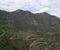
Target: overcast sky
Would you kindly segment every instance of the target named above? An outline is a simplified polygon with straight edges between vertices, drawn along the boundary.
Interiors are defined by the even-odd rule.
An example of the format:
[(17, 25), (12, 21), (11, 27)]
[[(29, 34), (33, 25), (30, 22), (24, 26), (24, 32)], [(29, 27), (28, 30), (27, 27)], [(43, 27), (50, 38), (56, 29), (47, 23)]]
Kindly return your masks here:
[(0, 0), (0, 9), (9, 11), (13, 11), (18, 9), (27, 10), (28, 10), (35, 13), (47, 12), (53, 15), (55, 15), (59, 17), (60, 17), (60, 0)]

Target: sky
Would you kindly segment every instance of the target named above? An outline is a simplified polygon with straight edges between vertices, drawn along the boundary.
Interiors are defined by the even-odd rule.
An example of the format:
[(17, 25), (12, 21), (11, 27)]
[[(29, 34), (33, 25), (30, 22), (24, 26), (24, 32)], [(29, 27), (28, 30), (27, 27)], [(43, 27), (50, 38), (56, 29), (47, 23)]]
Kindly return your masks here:
[(10, 11), (14, 11), (18, 9), (27, 10), (32, 12), (35, 13), (47, 12), (60, 18), (60, 0), (0, 0), (0, 9), (3, 10)]

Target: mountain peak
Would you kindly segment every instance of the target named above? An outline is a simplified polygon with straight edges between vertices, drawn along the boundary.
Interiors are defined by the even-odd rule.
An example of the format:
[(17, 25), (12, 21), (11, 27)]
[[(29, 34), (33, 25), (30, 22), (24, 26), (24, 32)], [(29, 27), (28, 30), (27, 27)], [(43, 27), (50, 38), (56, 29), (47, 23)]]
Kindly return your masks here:
[(51, 15), (49, 13), (45, 12), (41, 13), (35, 13), (38, 15)]
[(47, 12), (43, 12), (43, 14), (49, 14)]
[(14, 11), (12, 12), (22, 12), (23, 10), (18, 9)]

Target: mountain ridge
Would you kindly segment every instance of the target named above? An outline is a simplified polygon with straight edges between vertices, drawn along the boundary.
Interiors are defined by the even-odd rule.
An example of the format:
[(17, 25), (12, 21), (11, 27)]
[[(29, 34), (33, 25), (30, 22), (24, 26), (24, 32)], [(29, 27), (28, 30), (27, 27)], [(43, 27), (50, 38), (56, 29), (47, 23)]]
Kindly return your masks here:
[[(50, 15), (52, 14), (50, 14), (46, 12), (37, 13), (33, 13), (27, 10), (18, 9), (13, 11), (8, 12), (10, 11), (0, 10), (0, 11), (10, 13), (16, 12), (20, 12), (24, 11), (25, 12), (29, 12), (33, 14), (45, 14), (43, 13), (48, 14)], [(52, 17), (53, 16), (54, 16), (56, 15), (52, 15)], [(57, 15), (56, 17), (58, 18)]]

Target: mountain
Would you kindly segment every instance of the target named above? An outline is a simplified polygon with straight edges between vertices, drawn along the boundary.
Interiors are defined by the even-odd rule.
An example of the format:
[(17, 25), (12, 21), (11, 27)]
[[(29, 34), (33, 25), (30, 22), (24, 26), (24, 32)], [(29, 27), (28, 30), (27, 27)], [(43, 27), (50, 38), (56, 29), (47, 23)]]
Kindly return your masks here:
[[(48, 49), (49, 50), (50, 49), (50, 50), (54, 50), (54, 49), (59, 50), (60, 48), (57, 48), (60, 47), (59, 43), (60, 44), (60, 39), (59, 38), (60, 38), (60, 18), (57, 17), (52, 15), (51, 15), (45, 12), (41, 13), (34, 14), (28, 11), (18, 10), (12, 12), (6, 12), (6, 11), (0, 10), (0, 35), (2, 35), (2, 36), (0, 36), (0, 38), (2, 38), (2, 40), (0, 40), (0, 43), (2, 46), (3, 44), (6, 45), (6, 47), (9, 46), (9, 48), (11, 48), (11, 46), (10, 45), (6, 45), (7, 42), (9, 41), (9, 44), (11, 43), (10, 41), (13, 41), (12, 43), (14, 44), (14, 41), (16, 42), (17, 39), (17, 41), (19, 45), (17, 45), (15, 46), (15, 45), (13, 45), (14, 47), (13, 48), (14, 48), (14, 50), (16, 49), (16, 50), (19, 50), (15, 48), (19, 48), (19, 46), (22, 48), (24, 47), (24, 49), (21, 49), (21, 50), (38, 50), (38, 48), (37, 47), (42, 47), (42, 48), (39, 48), (39, 49), (44, 49), (44, 50), (47, 50)], [(40, 46), (40, 43), (42, 41), (42, 43), (41, 46)], [(4, 43), (1, 43), (2, 41), (4, 41)], [(7, 50), (7, 48), (2, 49), (2, 50), (6, 49)], [(19, 38), (21, 41), (18, 40)], [(11, 40), (11, 37), (13, 40)], [(23, 42), (23, 39), (24, 39), (24, 42)], [(37, 46), (37, 44), (39, 44), (38, 46)], [(15, 38), (16, 40), (14, 40)], [(44, 45), (46, 45), (46, 47)], [(54, 47), (52, 48), (52, 46)], [(48, 44), (51, 43), (51, 44)], [(36, 48), (35, 45), (36, 45)], [(29, 36), (31, 36), (29, 37)], [(40, 38), (42, 38), (40, 39)], [(5, 40), (5, 39), (7, 39)], [(10, 39), (10, 41), (9, 40)], [(29, 39), (27, 40), (27, 39)], [(32, 39), (34, 39), (32, 40)], [(42, 39), (44, 39), (42, 40)], [(43, 41), (45, 41), (43, 42)], [(19, 42), (21, 42), (19, 43)], [(45, 43), (47, 43), (45, 44)], [(23, 45), (21, 46), (21, 45)], [(31, 48), (31, 47), (33, 47)], [(55, 48), (55, 47), (57, 47)], [(3, 37), (4, 37), (4, 38)], [(22, 39), (22, 40), (21, 39)], [(41, 41), (40, 41), (41, 40)], [(22, 41), (22, 42), (21, 41)], [(38, 43), (37, 43), (38, 42)], [(21, 43), (21, 44), (20, 44)], [(26, 44), (25, 44), (26, 43)], [(42, 45), (43, 45), (43, 46)], [(17, 47), (18, 46), (18, 47)], [(50, 46), (50, 47), (49, 47)], [(27, 47), (27, 48), (26, 48)], [(47, 48), (46, 48), (47, 47)], [(11, 50), (11, 49), (10, 49)], [(13, 49), (12, 50), (13, 50)]]
[(6, 13), (6, 16), (5, 14), (3, 15), (7, 17), (4, 18), (8, 19), (6, 20), (10, 22), (7, 22), (14, 26), (20, 28), (18, 27), (23, 27), (23, 30), (25, 26), (26, 28), (26, 25), (29, 29), (29, 27), (34, 30), (35, 29), (41, 31), (39, 30), (44, 31), (50, 31), (51, 30), (52, 32), (52, 29), (56, 31), (56, 29), (59, 30), (60, 26), (60, 19), (55, 16), (53, 16), (45, 12), (43, 13), (34, 14), (28, 11), (19, 10), (15, 10), (17, 11), (11, 12)]

